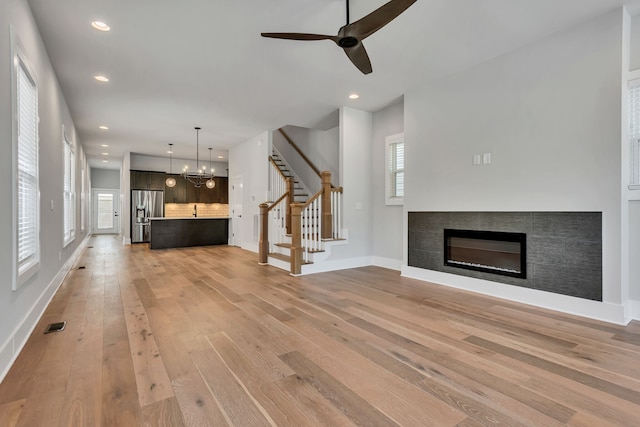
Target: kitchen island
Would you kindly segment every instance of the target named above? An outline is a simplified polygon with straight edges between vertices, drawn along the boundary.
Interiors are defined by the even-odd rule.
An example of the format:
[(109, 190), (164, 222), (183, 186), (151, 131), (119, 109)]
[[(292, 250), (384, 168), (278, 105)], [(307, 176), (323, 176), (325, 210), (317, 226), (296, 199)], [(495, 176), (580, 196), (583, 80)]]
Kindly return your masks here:
[(198, 218), (194, 217), (178, 218), (164, 218), (150, 218), (150, 249), (160, 249), (228, 244), (228, 239), (229, 217), (206, 217)]

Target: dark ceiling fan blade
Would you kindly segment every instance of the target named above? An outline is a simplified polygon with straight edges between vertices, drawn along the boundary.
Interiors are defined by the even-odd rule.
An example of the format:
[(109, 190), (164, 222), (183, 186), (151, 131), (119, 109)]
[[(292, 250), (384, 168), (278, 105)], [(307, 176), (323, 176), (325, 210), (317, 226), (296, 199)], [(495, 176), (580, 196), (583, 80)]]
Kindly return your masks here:
[(352, 23), (344, 27), (344, 34), (357, 37), (362, 40), (369, 36), (390, 22), (398, 16), (414, 3), (418, 0), (392, 0), (359, 20)]
[(343, 48), (346, 54), (355, 66), (364, 74), (370, 74), (372, 71), (372, 66), (368, 55), (362, 43), (358, 43), (354, 46), (349, 48)]
[(261, 36), (271, 38), (284, 39), (305, 41), (324, 40), (331, 40), (337, 43), (338, 38), (336, 36), (324, 35), (313, 34), (299, 33), (261, 33)]

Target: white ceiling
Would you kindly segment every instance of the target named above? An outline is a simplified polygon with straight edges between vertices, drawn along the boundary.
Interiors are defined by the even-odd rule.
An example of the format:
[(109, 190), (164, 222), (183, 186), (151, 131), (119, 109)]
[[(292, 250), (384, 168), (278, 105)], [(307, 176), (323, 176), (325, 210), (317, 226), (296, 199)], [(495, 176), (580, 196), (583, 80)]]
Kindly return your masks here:
[[(364, 42), (374, 69), (368, 77), (359, 72), (336, 45), (329, 41), (305, 42), (261, 38), (260, 32), (299, 32), (335, 34), (345, 22), (345, 0), (55, 0), (27, 0), (32, 9), (91, 165), (99, 168), (118, 168), (125, 151), (165, 157), (168, 143), (174, 143), (174, 157), (195, 158), (195, 126), (200, 126), (200, 157), (208, 157), (207, 147), (214, 146), (214, 155), (227, 155), (227, 149), (264, 131), (288, 125), (312, 127), (344, 105), (373, 112), (397, 100), (411, 88), (454, 73), (621, 6), (625, 0), (419, 0), (404, 13)], [(386, 0), (351, 0), (351, 21), (358, 19), (384, 4)], [(109, 33), (97, 32), (89, 24), (95, 20), (103, 20), (113, 28)], [(109, 164), (102, 163), (102, 144), (109, 144)], [(110, 83), (100, 84), (92, 78), (96, 73), (110, 77)], [(355, 91), (361, 98), (353, 102), (346, 97)], [(109, 126), (108, 132), (97, 129), (102, 124)]]

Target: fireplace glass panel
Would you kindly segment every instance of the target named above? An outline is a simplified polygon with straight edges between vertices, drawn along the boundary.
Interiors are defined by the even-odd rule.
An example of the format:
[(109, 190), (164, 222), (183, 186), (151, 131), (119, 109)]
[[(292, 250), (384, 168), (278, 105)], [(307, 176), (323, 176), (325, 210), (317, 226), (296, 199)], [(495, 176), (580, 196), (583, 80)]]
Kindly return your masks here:
[(518, 277), (526, 278), (525, 269), (526, 262), (525, 251), (526, 236), (521, 233), (506, 233), (481, 231), (445, 230), (445, 265)]

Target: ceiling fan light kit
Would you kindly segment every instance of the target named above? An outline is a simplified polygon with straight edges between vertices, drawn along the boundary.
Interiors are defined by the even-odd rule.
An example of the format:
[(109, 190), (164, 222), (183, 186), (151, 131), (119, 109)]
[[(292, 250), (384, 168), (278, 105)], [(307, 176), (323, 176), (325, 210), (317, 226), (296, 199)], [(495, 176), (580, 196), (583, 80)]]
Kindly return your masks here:
[(262, 37), (304, 41), (327, 40), (331, 40), (344, 50), (345, 53), (354, 65), (364, 74), (370, 74), (372, 70), (371, 62), (362, 42), (366, 38), (374, 33), (389, 23), (418, 0), (392, 0), (382, 6), (359, 20), (349, 24), (349, 0), (346, 0), (346, 10), (347, 24), (340, 28), (336, 36), (301, 33), (261, 33)]

